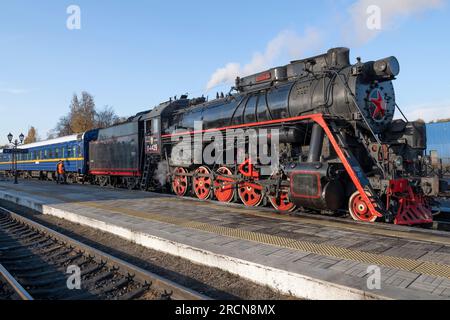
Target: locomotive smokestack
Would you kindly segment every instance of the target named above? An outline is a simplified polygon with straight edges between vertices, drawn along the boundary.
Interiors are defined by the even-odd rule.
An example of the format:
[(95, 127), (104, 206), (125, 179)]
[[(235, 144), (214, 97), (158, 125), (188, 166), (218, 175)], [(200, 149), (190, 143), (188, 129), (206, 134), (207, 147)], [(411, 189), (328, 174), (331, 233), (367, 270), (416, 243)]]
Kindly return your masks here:
[(341, 47), (331, 49), (327, 52), (328, 58), (328, 62), (331, 66), (336, 67), (341, 66), (348, 66), (350, 63), (350, 57), (349, 59), (350, 50), (347, 48)]

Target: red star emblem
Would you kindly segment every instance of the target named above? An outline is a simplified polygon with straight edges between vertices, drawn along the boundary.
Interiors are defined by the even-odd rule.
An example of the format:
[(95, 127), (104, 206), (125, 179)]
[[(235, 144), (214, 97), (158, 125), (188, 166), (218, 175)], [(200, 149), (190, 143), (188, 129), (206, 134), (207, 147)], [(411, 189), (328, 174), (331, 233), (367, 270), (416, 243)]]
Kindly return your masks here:
[(383, 118), (385, 115), (386, 109), (384, 103), (384, 101), (381, 95), (380, 91), (377, 91), (377, 99), (373, 98), (370, 100), (375, 106), (376, 107), (372, 115), (372, 116), (374, 119), (378, 117), (376, 116), (382, 116), (378, 118), (380, 119)]

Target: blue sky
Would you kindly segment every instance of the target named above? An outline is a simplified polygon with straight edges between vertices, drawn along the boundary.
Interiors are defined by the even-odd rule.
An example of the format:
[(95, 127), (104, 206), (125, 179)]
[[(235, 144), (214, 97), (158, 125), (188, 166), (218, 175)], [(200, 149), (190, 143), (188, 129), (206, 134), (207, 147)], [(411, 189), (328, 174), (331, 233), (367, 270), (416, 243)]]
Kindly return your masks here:
[[(296, 0), (260, 1), (205, 1), (182, 1), (56, 0), (3, 0), (0, 9), (0, 144), (5, 143), (8, 132), (15, 134), (25, 133), (30, 125), (37, 127), (40, 137), (45, 138), (48, 131), (54, 127), (59, 117), (67, 113), (71, 96), (84, 90), (94, 95), (97, 106), (111, 105), (120, 116), (131, 116), (173, 96), (188, 92), (192, 95), (206, 94), (207, 83), (216, 83), (213, 78), (225, 80), (234, 77), (233, 72), (249, 72), (286, 63), (292, 60), (323, 52), (334, 46), (347, 46), (351, 48), (352, 60), (359, 56), (368, 61), (394, 55), (400, 60), (401, 72), (395, 84), (398, 102), (410, 116), (427, 118), (450, 117), (450, 40), (450, 10), (448, 0), (357, 0), (329, 0), (306, 2)], [(372, 32), (364, 29), (366, 6), (375, 3), (381, 8), (381, 30)], [(81, 8), (81, 30), (66, 29), (67, 7), (74, 4)], [(230, 87), (226, 84), (210, 90), (209, 95), (215, 97), (215, 91)]]

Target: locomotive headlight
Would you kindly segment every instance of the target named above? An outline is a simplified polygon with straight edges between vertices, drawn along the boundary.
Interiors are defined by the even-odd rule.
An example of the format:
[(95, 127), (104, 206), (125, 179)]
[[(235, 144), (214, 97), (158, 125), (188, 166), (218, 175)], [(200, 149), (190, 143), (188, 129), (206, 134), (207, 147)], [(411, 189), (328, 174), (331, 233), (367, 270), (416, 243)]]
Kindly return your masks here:
[(399, 156), (395, 159), (394, 163), (397, 168), (399, 168), (403, 166), (403, 157)]
[(394, 57), (387, 57), (389, 58), (382, 59), (374, 62), (373, 65), (373, 71), (376, 75), (376, 76), (387, 79), (392, 79), (398, 75), (400, 71), (400, 68), (398, 60)]

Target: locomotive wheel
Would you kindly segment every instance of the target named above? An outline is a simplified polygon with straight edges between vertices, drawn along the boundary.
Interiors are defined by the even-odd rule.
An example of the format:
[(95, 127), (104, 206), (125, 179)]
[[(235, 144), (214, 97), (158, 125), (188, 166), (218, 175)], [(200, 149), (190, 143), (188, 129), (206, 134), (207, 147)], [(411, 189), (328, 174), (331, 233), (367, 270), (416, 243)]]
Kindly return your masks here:
[(246, 206), (251, 207), (255, 207), (260, 205), (263, 199), (262, 190), (258, 188), (257, 184), (248, 182), (244, 182), (239, 185), (238, 190), (238, 194), (241, 200), (244, 204)]
[[(377, 218), (377, 216), (372, 214), (369, 209), (366, 203), (358, 191), (357, 191), (350, 197), (349, 202), (349, 210), (350, 214), (354, 220), (359, 221), (370, 222), (374, 222)], [(366, 192), (369, 197), (371, 195), (370, 194)]]
[(232, 173), (230, 169), (226, 167), (220, 167), (216, 172), (219, 176), (215, 179), (214, 184), (215, 188), (214, 193), (218, 201), (223, 202), (230, 202), (233, 200), (235, 193), (235, 189), (234, 180), (225, 176), (232, 176)]
[(198, 199), (204, 200), (208, 199), (211, 195), (212, 193), (212, 180), (210, 177), (202, 176), (196, 176), (197, 174), (208, 175), (211, 173), (210, 169), (204, 166), (202, 166), (195, 170), (193, 180), (193, 185), (194, 191)]
[(272, 205), (277, 211), (284, 212), (291, 212), (295, 210), (296, 209), (296, 205), (294, 203), (290, 202), (288, 196), (288, 192), (286, 191), (280, 191), (278, 197), (269, 197), (269, 200)]
[[(288, 192), (289, 187), (282, 187), (280, 191), (279, 192), (278, 197), (268, 197), (270, 202), (274, 208), (278, 211), (283, 212), (291, 212), (295, 210), (297, 206), (293, 203), (289, 201)], [(276, 178), (276, 175), (273, 175), (272, 178)]]
[(181, 167), (177, 167), (174, 172), (177, 175), (174, 175), (172, 185), (173, 190), (175, 194), (179, 196), (185, 196), (188, 190), (188, 177), (182, 174), (187, 174), (187, 170), (185, 168)]

